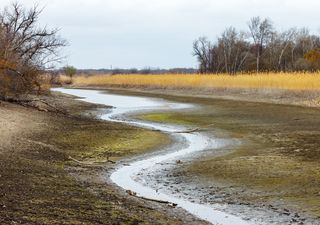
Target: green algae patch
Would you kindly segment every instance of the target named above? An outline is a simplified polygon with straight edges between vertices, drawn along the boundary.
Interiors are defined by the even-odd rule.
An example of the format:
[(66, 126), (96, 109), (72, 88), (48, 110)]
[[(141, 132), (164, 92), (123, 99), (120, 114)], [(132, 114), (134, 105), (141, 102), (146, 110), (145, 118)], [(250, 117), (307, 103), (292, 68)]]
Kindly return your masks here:
[(186, 117), (177, 117), (175, 113), (165, 112), (161, 113), (152, 113), (135, 116), (135, 118), (146, 121), (162, 123), (166, 123), (184, 125), (193, 124), (192, 119), (191, 121)]
[(79, 158), (87, 160), (102, 160), (108, 158), (115, 160), (121, 159), (121, 158), (145, 153), (149, 151), (153, 151), (158, 149), (162, 146), (171, 143), (167, 136), (159, 132), (146, 130), (144, 129), (127, 126), (121, 124), (98, 122), (93, 121), (92, 124), (74, 125), (70, 124), (68, 132), (58, 132), (58, 133), (54, 142), (69, 152), (71, 156), (79, 157)]

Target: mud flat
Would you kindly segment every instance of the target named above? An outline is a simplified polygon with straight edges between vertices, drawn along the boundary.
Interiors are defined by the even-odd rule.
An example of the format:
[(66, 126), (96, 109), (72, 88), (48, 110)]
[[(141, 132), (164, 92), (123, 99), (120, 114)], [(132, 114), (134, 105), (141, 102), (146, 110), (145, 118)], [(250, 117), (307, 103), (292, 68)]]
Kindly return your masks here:
[[(134, 193), (139, 197), (177, 204), (178, 206), (203, 219), (215, 224), (275, 224), (292, 223), (292, 216), (276, 213), (266, 207), (262, 208), (255, 207), (247, 207), (247, 204), (243, 204), (239, 201), (235, 204), (229, 204), (204, 201), (197, 198), (201, 192), (200, 188), (194, 187), (194, 195), (189, 191), (188, 196), (178, 195), (172, 194), (159, 179), (155, 183), (152, 179), (156, 173), (163, 170), (165, 164), (174, 164), (175, 160), (183, 158), (189, 155), (189, 159), (192, 163), (192, 158), (201, 158), (201, 153), (221, 149), (226, 145), (230, 145), (234, 141), (223, 139), (217, 139), (205, 132), (188, 132), (192, 127), (183, 125), (175, 126), (167, 124), (152, 123), (139, 120), (128, 119), (128, 115), (144, 111), (163, 111), (170, 112), (181, 109), (190, 110), (195, 106), (188, 104), (181, 104), (169, 102), (162, 100), (143, 97), (118, 95), (105, 93), (99, 93), (98, 91), (76, 90), (61, 90), (71, 94), (84, 98), (83, 101), (105, 104), (107, 102), (115, 107), (112, 112), (102, 116), (103, 119), (110, 120), (160, 131), (171, 135), (176, 140), (176, 144), (168, 148), (161, 151), (157, 154), (131, 162), (127, 165), (119, 168), (111, 175), (111, 180), (124, 189)], [(177, 188), (181, 190), (181, 186), (177, 185), (171, 184), (171, 189)], [(300, 223), (304, 220), (294, 219)], [(161, 167), (156, 170), (153, 169), (156, 167)], [(180, 180), (182, 187), (184, 182)], [(147, 171), (153, 171), (148, 173)]]
[(78, 101), (71, 96), (56, 93), (46, 96), (35, 96), (59, 109), (59, 113), (53, 110), (45, 104), (35, 108), (31, 105), (27, 107), (0, 101), (0, 224), (89, 224), (182, 224), (206, 224), (180, 210), (172, 214), (171, 208), (133, 197), (128, 196), (120, 193), (111, 182), (107, 182), (101, 175), (110, 170), (115, 166), (107, 160), (117, 161), (123, 158), (131, 157), (149, 152), (161, 145), (170, 143), (165, 134), (123, 124), (104, 121), (96, 119), (96, 112), (107, 111), (110, 107), (96, 105)]

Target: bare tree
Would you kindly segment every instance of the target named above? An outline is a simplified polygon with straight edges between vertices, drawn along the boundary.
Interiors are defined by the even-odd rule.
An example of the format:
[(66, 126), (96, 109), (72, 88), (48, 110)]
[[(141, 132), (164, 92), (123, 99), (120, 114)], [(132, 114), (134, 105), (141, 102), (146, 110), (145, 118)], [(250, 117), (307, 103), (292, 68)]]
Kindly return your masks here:
[(40, 88), (39, 75), (43, 70), (48, 68), (53, 63), (60, 60), (59, 53), (60, 48), (66, 45), (67, 42), (57, 36), (58, 30), (56, 29), (50, 30), (45, 27), (40, 29), (38, 25), (39, 15), (43, 11), (36, 6), (28, 10), (18, 3), (13, 3), (0, 12), (0, 74), (8, 79), (11, 86), (9, 89), (15, 94), (24, 93), (34, 90), (34, 88)]
[(225, 30), (222, 35), (218, 40), (218, 44), (222, 49), (223, 50), (224, 62), (225, 72), (230, 74), (234, 74), (239, 71), (242, 66), (245, 62), (249, 54), (250, 49), (244, 38), (244, 34), (240, 32), (239, 34), (235, 28), (231, 27)]
[(278, 70), (282, 71), (287, 69), (285, 65), (282, 66), (284, 56), (287, 50), (289, 49), (290, 45), (293, 46), (293, 43), (295, 38), (297, 34), (297, 30), (294, 28), (292, 28), (286, 31), (281, 33), (280, 36), (280, 43), (281, 43), (279, 48), (280, 52), (279, 56), (278, 57)]
[(259, 17), (253, 17), (248, 24), (251, 36), (253, 40), (256, 50), (256, 71), (259, 72), (260, 70), (260, 66), (261, 58), (264, 46), (266, 45), (273, 31), (273, 27), (271, 22), (268, 18), (263, 20)]
[(211, 55), (211, 44), (207, 39), (206, 37), (201, 37), (193, 43), (193, 56), (196, 56), (199, 62), (200, 66), (200, 71), (201, 73), (212, 72), (210, 71)]
[(299, 29), (293, 28), (280, 32), (275, 29), (270, 20), (266, 19), (263, 20), (259, 17), (255, 17), (248, 23), (250, 32), (237, 31), (234, 27), (227, 28), (215, 41), (211, 42), (205, 38), (200, 38), (193, 43), (193, 55), (197, 56), (201, 73), (225, 73), (234, 74), (240, 72), (265, 71), (317, 71), (320, 67), (317, 60), (319, 60), (320, 36), (312, 34), (305, 28)]

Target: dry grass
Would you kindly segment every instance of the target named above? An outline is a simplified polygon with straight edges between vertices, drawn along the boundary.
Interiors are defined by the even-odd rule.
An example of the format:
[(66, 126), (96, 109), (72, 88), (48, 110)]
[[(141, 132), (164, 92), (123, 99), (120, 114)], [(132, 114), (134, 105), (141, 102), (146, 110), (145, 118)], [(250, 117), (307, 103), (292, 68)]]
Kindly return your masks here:
[(56, 79), (54, 82), (57, 84), (62, 85), (67, 85), (72, 83), (72, 81), (70, 77), (62, 74), (60, 74)]
[(83, 76), (79, 76), (75, 77), (73, 83), (78, 86), (108, 86), (131, 87), (146, 87), (169, 88), (242, 88), (265, 89), (276, 89), (299, 90), (320, 90), (320, 72), (316, 73), (271, 73), (249, 74), (243, 74), (234, 76), (222, 74), (195, 75), (177, 74), (147, 75), (105, 75)]

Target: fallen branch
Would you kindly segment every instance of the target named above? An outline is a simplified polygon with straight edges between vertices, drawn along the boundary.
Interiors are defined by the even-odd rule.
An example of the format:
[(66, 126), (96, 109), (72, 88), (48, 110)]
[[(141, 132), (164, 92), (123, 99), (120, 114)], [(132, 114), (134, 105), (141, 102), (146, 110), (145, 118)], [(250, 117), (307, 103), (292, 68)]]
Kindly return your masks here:
[(176, 205), (178, 204), (167, 201), (160, 200), (154, 199), (143, 197), (139, 197), (138, 195), (137, 197), (142, 199), (145, 200), (154, 202), (162, 204), (167, 204), (169, 206), (174, 208), (178, 206)]
[(137, 193), (130, 190), (128, 190), (125, 192), (132, 196), (148, 201), (150, 201), (162, 204), (166, 204), (171, 207), (175, 208), (177, 205), (178, 204), (174, 203), (168, 201), (160, 200), (149, 198), (148, 198), (141, 196), (137, 196)]
[(46, 105), (50, 108), (51, 108), (56, 112), (62, 113), (62, 114), (66, 115), (68, 114), (64, 111), (56, 107), (41, 99), (21, 99), (9, 97), (4, 98), (5, 101), (18, 104), (24, 106), (31, 106), (36, 108), (41, 111), (49, 111), (46, 109), (44, 109), (38, 106), (32, 105), (30, 105), (30, 103), (35, 102), (40, 102)]
[(195, 128), (195, 129), (183, 131), (178, 131), (173, 133), (192, 133), (201, 131), (201, 128)]
[(163, 204), (168, 204), (171, 202), (167, 201), (154, 199), (143, 197), (138, 197), (144, 200), (155, 202)]
[(113, 164), (116, 164), (116, 162), (109, 159), (109, 158), (108, 156), (106, 162), (109, 162)]
[(57, 112), (61, 113), (65, 115), (68, 114), (66, 112), (60, 109), (59, 109), (56, 107), (43, 100), (39, 99), (35, 99), (37, 100), (31, 100), (31, 102), (36, 101), (38, 101), (44, 104), (53, 109)]
[(162, 130), (156, 129), (152, 129), (149, 131), (158, 132), (164, 132)]

